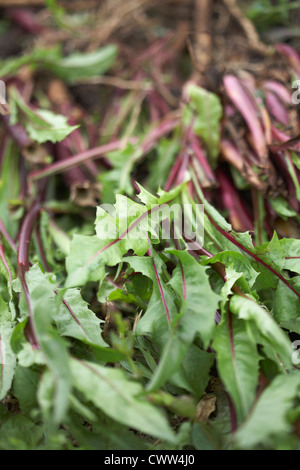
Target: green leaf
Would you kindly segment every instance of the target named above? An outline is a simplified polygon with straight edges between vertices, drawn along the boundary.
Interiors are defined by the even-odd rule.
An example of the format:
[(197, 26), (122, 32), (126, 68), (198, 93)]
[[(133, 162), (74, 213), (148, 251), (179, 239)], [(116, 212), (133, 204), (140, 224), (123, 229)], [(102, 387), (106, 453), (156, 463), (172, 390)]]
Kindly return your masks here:
[(105, 277), (105, 266), (114, 266), (120, 263), (124, 255), (130, 250), (139, 256), (143, 256), (149, 248), (147, 237), (149, 232), (154, 239), (158, 240), (158, 231), (157, 226), (160, 220), (160, 208), (169, 215), (168, 203), (172, 202), (178, 195), (183, 187), (179, 187), (167, 193), (160, 190), (158, 197), (151, 194), (142, 188), (139, 198), (144, 204), (139, 204), (124, 196), (117, 194), (115, 207), (103, 205), (98, 207), (95, 223), (96, 236), (89, 237), (80, 235), (74, 235), (70, 247), (70, 253), (66, 260), (66, 265), (68, 276), (65, 287), (72, 287), (84, 285), (87, 281), (102, 281)]
[(183, 361), (183, 368), (188, 382), (191, 388), (196, 399), (199, 401), (205, 391), (210, 379), (209, 373), (212, 367), (215, 360), (216, 355), (213, 353), (209, 353), (200, 349), (200, 348), (193, 344), (189, 348), (185, 357)]
[(205, 426), (199, 423), (195, 423), (193, 426), (192, 431), (192, 440), (194, 447), (198, 450), (214, 450), (214, 448), (213, 444), (209, 438), (208, 433), (204, 433), (206, 429)]
[(283, 264), (284, 269), (289, 270), (295, 273), (300, 274), (300, 239), (290, 239), (284, 238), (280, 240), (280, 244), (282, 248), (284, 256), (284, 266)]
[(67, 336), (75, 338), (93, 346), (103, 348), (108, 348), (108, 346), (103, 339), (101, 335), (100, 323), (103, 323), (103, 320), (99, 320), (93, 311), (88, 308), (88, 303), (83, 300), (80, 291), (74, 287), (73, 289), (61, 290), (59, 294), (56, 298), (56, 309), (53, 318), (61, 336)]
[[(274, 301), (272, 310), (272, 314), (278, 323), (296, 319), (298, 317), (300, 304), (299, 299), (291, 289), (287, 287), (283, 282), (279, 282), (275, 294)], [(300, 290), (300, 276), (298, 276), (289, 281), (292, 285)]]
[(222, 287), (220, 292), (223, 297), (223, 300), (220, 307), (224, 308), (229, 298), (233, 292), (232, 289), (235, 284), (238, 281), (239, 286), (245, 291), (248, 292), (250, 291), (249, 287), (247, 283), (244, 278), (243, 274), (240, 272), (235, 271), (231, 264), (231, 266), (227, 267), (226, 270), (226, 278), (225, 282)]
[(33, 68), (35, 68), (39, 65), (48, 60), (54, 63), (61, 58), (61, 53), (59, 48), (54, 48), (50, 49), (38, 49), (34, 50), (31, 54), (23, 55), (21, 57), (17, 57), (9, 58), (5, 61), (1, 61), (0, 72), (0, 77), (8, 77), (13, 75), (18, 72), (20, 68), (24, 65), (29, 65)]
[(18, 399), (21, 410), (25, 413), (30, 415), (31, 412), (38, 406), (36, 394), (37, 394), (37, 389), (40, 377), (40, 373), (38, 371), (25, 367), (18, 365), (16, 369), (13, 384), (13, 390), (14, 396)]
[(85, 79), (102, 75), (110, 69), (116, 60), (118, 52), (118, 47), (114, 44), (109, 44), (99, 49), (88, 53), (87, 52), (81, 53), (77, 52), (56, 61), (46, 61), (44, 66), (57, 76), (63, 80), (72, 84)]
[[(162, 386), (171, 377), (177, 372), (180, 372), (180, 366), (187, 352), (189, 347), (197, 333), (202, 337), (205, 347), (207, 348), (215, 330), (215, 314), (220, 297), (211, 290), (206, 272), (206, 268), (202, 267), (187, 251), (168, 250), (168, 252), (176, 256), (180, 261), (174, 271), (172, 278), (168, 284), (182, 300), (182, 309), (180, 315), (171, 321), (173, 332), (168, 338), (168, 330), (166, 329), (165, 314), (161, 305), (159, 310), (155, 303), (155, 313), (149, 307), (146, 313), (139, 323), (136, 330), (137, 334), (142, 334), (143, 328), (147, 328), (155, 338), (157, 329), (159, 329), (161, 337), (160, 344), (165, 342), (159, 364), (148, 386), (149, 390), (155, 390)], [(137, 269), (136, 258), (132, 261), (127, 257), (128, 262)], [(159, 293), (154, 291), (155, 298), (159, 298)], [(178, 374), (177, 384), (182, 383)], [(174, 301), (170, 300), (169, 306), (172, 306)], [(156, 281), (152, 273), (154, 286)], [(185, 388), (186, 384), (183, 382), (181, 386)], [(185, 294), (183, 291), (183, 282), (185, 287)], [(138, 262), (142, 264), (142, 259)], [(164, 335), (161, 334), (165, 331)]]
[(183, 119), (184, 125), (189, 126), (193, 121), (193, 129), (196, 134), (203, 139), (209, 154), (212, 166), (215, 167), (219, 151), (220, 131), (220, 122), (223, 112), (222, 106), (219, 97), (213, 93), (209, 92), (205, 89), (198, 86), (192, 83), (188, 83), (185, 91), (190, 101), (184, 110)]
[(245, 280), (249, 283), (250, 289), (254, 284), (256, 279), (259, 274), (252, 266), (249, 260), (244, 256), (240, 253), (233, 251), (224, 251), (205, 261), (200, 264), (205, 265), (218, 262), (223, 264), (227, 267), (232, 267), (236, 273), (240, 273), (244, 276)]
[(63, 57), (60, 48), (44, 49), (35, 49), (32, 53), (21, 57), (9, 59), (1, 63), (0, 76), (10, 76), (14, 74), (24, 65), (28, 65), (33, 68), (46, 69), (63, 80), (69, 83), (75, 83), (79, 81), (104, 74), (114, 63), (117, 57), (118, 51), (118, 47), (114, 44), (109, 44), (95, 51), (82, 53), (76, 52), (66, 57)]
[(15, 102), (25, 116), (24, 125), (31, 139), (37, 142), (42, 143), (49, 141), (54, 143), (62, 140), (72, 132), (80, 126), (70, 126), (67, 122), (69, 118), (58, 114), (54, 114), (52, 111), (43, 109), (33, 109), (26, 104), (23, 98), (16, 89), (10, 89), (11, 97)]
[(161, 189), (158, 190), (157, 193), (158, 196), (152, 194), (139, 184), (137, 182), (140, 192), (138, 195), (139, 200), (145, 204), (148, 210), (151, 209), (153, 210), (155, 208), (153, 206), (173, 203), (180, 194), (185, 187), (185, 182), (179, 185), (169, 191), (165, 191)]
[(246, 322), (227, 312), (223, 312), (221, 321), (217, 328), (214, 340), (212, 345), (217, 354), (217, 365), (220, 376), (225, 386), (233, 401), (237, 416), (239, 421), (243, 420), (246, 416), (255, 398), (258, 379), (258, 367), (259, 357), (255, 343), (247, 330)]
[(134, 167), (135, 162), (141, 157), (142, 153), (140, 149), (135, 145), (129, 143), (124, 149), (108, 153), (107, 158), (111, 161), (113, 168), (106, 172), (102, 172), (99, 178), (99, 180), (103, 188), (103, 198), (106, 203), (114, 203), (114, 195), (117, 193), (132, 195), (133, 193), (133, 187), (131, 183), (131, 173)]
[(157, 191), (158, 188), (163, 186), (168, 177), (173, 163), (175, 162), (176, 154), (179, 150), (179, 143), (177, 139), (162, 139), (157, 146), (157, 157), (151, 161), (150, 166), (150, 175), (148, 183), (153, 190)]
[(15, 237), (17, 233), (18, 221), (17, 217), (13, 217), (8, 203), (12, 200), (17, 200), (19, 195), (20, 188), (19, 169), (19, 155), (12, 140), (8, 140), (3, 148), (3, 155), (1, 164), (0, 185), (0, 207), (1, 219), (9, 234), (13, 237)]
[(54, 143), (62, 141), (66, 137), (76, 129), (80, 126), (76, 125), (71, 127), (67, 122), (67, 118), (64, 116), (56, 114), (48, 110), (40, 110), (35, 111), (36, 115), (35, 117), (31, 116), (33, 120), (25, 122), (25, 127), (29, 135), (33, 140), (38, 142), (43, 143), (49, 140)]
[[(105, 277), (105, 266), (101, 257), (96, 254), (108, 243), (106, 243), (95, 236), (87, 236), (74, 234), (70, 244), (70, 252), (66, 259), (66, 267), (68, 274), (66, 282), (66, 287), (74, 287), (83, 285), (90, 281), (102, 281)], [(114, 255), (113, 259), (116, 265), (121, 259), (123, 255), (116, 253), (118, 247), (116, 245), (116, 249), (111, 251)]]
[(16, 364), (16, 357), (11, 347), (10, 343), (14, 328), (14, 324), (11, 320), (11, 315), (8, 308), (7, 304), (0, 298), (0, 400), (4, 399), (11, 386), (15, 370)]
[(262, 251), (260, 258), (267, 262), (271, 266), (277, 271), (279, 272), (282, 270), (284, 263), (284, 254), (282, 246), (275, 231), (270, 242), (261, 246), (258, 252), (259, 255), (259, 251)]
[[(171, 328), (167, 318), (165, 309), (163, 304), (160, 290), (157, 281), (153, 265), (153, 260), (149, 257), (141, 257), (133, 256), (131, 257), (124, 257), (124, 262), (127, 262), (135, 271), (143, 274), (151, 279), (153, 283), (153, 291), (146, 311), (137, 324), (135, 331), (136, 335), (142, 335), (151, 336), (153, 341), (162, 347), (164, 347), (171, 333)], [(167, 306), (171, 321), (177, 318), (178, 312), (175, 303), (176, 296), (171, 288), (163, 280), (162, 275), (165, 265), (157, 253), (153, 252), (153, 257), (157, 270), (164, 298)]]
[[(155, 404), (167, 407), (169, 410), (178, 416), (194, 418), (196, 411), (196, 405), (194, 401), (191, 397), (184, 395), (178, 397), (174, 397), (174, 396), (168, 393), (163, 391), (152, 393), (148, 396), (150, 401)], [(177, 434), (177, 438), (179, 437)]]
[(147, 386), (147, 391), (152, 392), (162, 387), (168, 380), (171, 377), (175, 374), (179, 368), (186, 354), (189, 345), (183, 343), (177, 335), (173, 333), (169, 338), (162, 352), (159, 363), (152, 376), (151, 380)]
[(233, 313), (237, 314), (239, 318), (253, 321), (257, 329), (265, 339), (265, 341), (271, 345), (282, 361), (288, 369), (291, 365), (291, 361), (292, 351), (291, 344), (288, 338), (266, 309), (259, 305), (253, 300), (236, 295), (233, 295), (230, 300), (230, 309)]
[(281, 321), (280, 324), (281, 327), (289, 330), (289, 331), (298, 333), (300, 336), (300, 316), (297, 316), (296, 318), (288, 320)]
[[(34, 349), (27, 339), (25, 335), (25, 328), (28, 323), (28, 316), (25, 319), (16, 325), (12, 334), (11, 341), (11, 346), (13, 351), (17, 357), (18, 365), (26, 368), (36, 364), (45, 365), (45, 358), (43, 352), (39, 349)], [(21, 307), (22, 295), (20, 301), (20, 305)]]
[(67, 347), (65, 342), (58, 334), (52, 325), (52, 316), (56, 310), (54, 295), (54, 286), (41, 271), (38, 265), (33, 265), (26, 275), (32, 313), (32, 317), (34, 332), (44, 355), (47, 364), (53, 377), (55, 384), (55, 390), (53, 402), (53, 414), (51, 418), (54, 424), (58, 424), (62, 421), (66, 414), (68, 406), (68, 398), (71, 386), (71, 376), (69, 367)]
[[(211, 289), (208, 276), (206, 272), (207, 268), (200, 265), (187, 251), (167, 250), (167, 252), (176, 256), (179, 260), (178, 266), (174, 270), (172, 278), (169, 284), (184, 302), (184, 312), (180, 320), (178, 331), (182, 340), (188, 344), (192, 342), (196, 334), (199, 334), (204, 344), (204, 348), (207, 348), (214, 335), (215, 327), (215, 315), (221, 297)], [(183, 290), (185, 285), (185, 294)]]
[(34, 424), (30, 419), (20, 414), (13, 416), (5, 422), (1, 428), (0, 433), (0, 450), (32, 450), (36, 449), (38, 444), (41, 440), (43, 436), (43, 430), (42, 426)]
[(300, 382), (300, 377), (298, 373), (295, 375), (278, 375), (264, 391), (260, 397), (253, 410), (245, 422), (235, 435), (234, 440), (238, 448), (246, 449), (250, 449), (260, 444), (265, 443), (270, 436), (282, 433), (287, 433), (292, 429), (287, 417), (288, 410), (293, 406), (293, 402), (298, 393)]
[(105, 367), (91, 363), (71, 359), (70, 363), (73, 383), (76, 388), (83, 393), (85, 397), (106, 414), (118, 422), (154, 437), (160, 438), (165, 441), (174, 442), (174, 435), (169, 426), (163, 413), (149, 403), (143, 395), (143, 389), (141, 385), (127, 379), (123, 371)]
[(269, 198), (269, 201), (272, 207), (277, 213), (279, 215), (285, 220), (290, 217), (294, 217), (298, 214), (289, 206), (288, 200), (287, 202), (282, 196), (277, 196), (279, 197), (273, 198), (275, 199)]

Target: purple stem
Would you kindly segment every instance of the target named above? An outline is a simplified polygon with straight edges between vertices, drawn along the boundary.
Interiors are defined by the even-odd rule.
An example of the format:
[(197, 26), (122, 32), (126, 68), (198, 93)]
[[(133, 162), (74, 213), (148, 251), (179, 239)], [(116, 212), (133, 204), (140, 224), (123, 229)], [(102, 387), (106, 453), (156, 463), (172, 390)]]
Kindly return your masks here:
[(280, 123), (284, 125), (288, 125), (289, 121), (289, 116), (287, 110), (284, 105), (277, 97), (273, 92), (267, 90), (266, 95), (266, 105), (268, 109), (268, 110), (275, 119)]
[(225, 208), (229, 211), (230, 221), (237, 231), (253, 231), (253, 222), (247, 210), (233, 185), (230, 180), (224, 172), (218, 167), (216, 174), (220, 187), (220, 192), (221, 198)]
[(296, 189), (289, 172), (286, 160), (284, 157), (283, 152), (271, 152), (271, 157), (274, 162), (274, 166), (280, 171), (282, 177), (285, 181), (287, 186), (287, 191), (288, 193), (287, 198), (293, 210), (298, 212), (299, 208), (299, 202), (297, 199)]
[(235, 245), (245, 252), (250, 256), (257, 262), (261, 264), (274, 274), (277, 277), (289, 288), (300, 298), (300, 294), (281, 274), (276, 271), (269, 265), (264, 261), (241, 244), (241, 243), (234, 239), (234, 237), (217, 225), (217, 224), (209, 214), (207, 214), (207, 215), (211, 222), (218, 231), (226, 238)]
[[(78, 154), (67, 158), (61, 161), (49, 165), (41, 170), (34, 171), (30, 173), (29, 178), (33, 181), (41, 179), (47, 176), (57, 174), (71, 169), (90, 160), (97, 158), (101, 158), (105, 154), (122, 148), (123, 143), (119, 140), (91, 149), (87, 150)], [(134, 138), (134, 142), (138, 141)]]
[(294, 70), (296, 74), (298, 79), (300, 79), (300, 56), (298, 52), (292, 47), (286, 44), (281, 43), (276, 45), (276, 48), (278, 52), (285, 56), (288, 60), (291, 66)]
[(40, 197), (33, 204), (24, 219), (20, 232), (18, 252), (18, 275), (20, 279), (28, 307), (29, 315), (29, 320), (26, 326), (25, 331), (28, 340), (34, 349), (40, 348), (39, 346), (34, 328), (33, 316), (33, 312), (28, 287), (26, 281), (26, 273), (29, 268), (29, 246), (34, 225), (41, 209), (40, 202)]
[(269, 147), (271, 151), (276, 151), (289, 150), (300, 151), (300, 134), (295, 137), (291, 139), (290, 136), (285, 133), (274, 126), (272, 126), (272, 133), (274, 138), (280, 140), (280, 143), (274, 144), (273, 144)]
[(227, 392), (227, 397), (229, 405), (230, 418), (231, 424), (231, 432), (234, 433), (237, 429), (237, 419), (235, 409), (231, 398), (229, 394)]
[(0, 220), (0, 232), (5, 238), (9, 244), (13, 251), (17, 251), (17, 246), (13, 240), (12, 240), (5, 227), (1, 219)]
[(32, 142), (27, 133), (25, 129), (22, 125), (18, 123), (14, 125), (10, 124), (10, 115), (6, 115), (1, 117), (4, 122), (5, 126), (13, 139), (18, 146), (22, 149), (29, 146)]
[(180, 266), (182, 278), (183, 292), (183, 299), (186, 300), (186, 285), (185, 276), (183, 268), (181, 261), (180, 262)]
[(7, 16), (15, 23), (28, 33), (37, 35), (42, 33), (45, 28), (38, 22), (34, 13), (29, 10), (22, 8), (17, 9), (12, 9), (8, 10)]
[(139, 187), (134, 179), (135, 178), (131, 178), (131, 183), (134, 190), (136, 194), (139, 194), (141, 191)]
[[(185, 276), (182, 263), (179, 260), (179, 264), (180, 266), (182, 279), (183, 293), (183, 298), (185, 301), (186, 297), (186, 283)], [(180, 248), (178, 240), (174, 236), (174, 243), (177, 250), (180, 250)]]
[(245, 87), (243, 83), (236, 77), (232, 75), (228, 75), (224, 77), (224, 84), (226, 92), (228, 96), (244, 118), (248, 126), (253, 138), (253, 145), (260, 158), (264, 161), (266, 160), (268, 152), (265, 142), (265, 138), (262, 126), (258, 116), (259, 112), (256, 102)]
[(192, 148), (198, 160), (208, 179), (211, 183), (216, 184), (216, 179), (214, 174), (201, 147), (199, 145), (198, 139), (195, 137), (192, 142)]
[(0, 257), (3, 263), (5, 268), (8, 273), (10, 284), (11, 292), (12, 290), (12, 277), (10, 269), (6, 260), (4, 250), (2, 245), (0, 245)]
[[(266, 188), (266, 183), (260, 180), (257, 174), (250, 165), (245, 166), (246, 155), (242, 155), (240, 152), (231, 141), (224, 139), (221, 142), (221, 153), (223, 157), (227, 162), (235, 167), (240, 173), (244, 174), (245, 179), (247, 179), (251, 185), (255, 187), (260, 190)], [(257, 165), (260, 162), (256, 161)], [(249, 153), (251, 157), (251, 152), (249, 152)], [(252, 159), (255, 161), (255, 157)]]
[[(63, 176), (66, 185), (70, 188), (75, 184), (83, 184), (87, 179), (83, 171), (80, 167), (75, 167), (66, 171)], [(55, 144), (55, 155), (57, 161), (62, 162), (69, 158), (71, 155), (70, 151), (68, 147), (66, 139), (63, 141)]]
[(289, 90), (282, 84), (279, 82), (272, 80), (268, 81), (265, 81), (262, 86), (267, 90), (272, 92), (278, 96), (282, 102), (288, 105), (291, 105), (292, 101), (291, 100), (291, 94)]
[(155, 264), (154, 259), (152, 256), (151, 244), (149, 239), (148, 234), (146, 234), (147, 236), (149, 249), (148, 250), (148, 254), (152, 259), (152, 263), (155, 274), (156, 279), (159, 289), (162, 300), (164, 307), (167, 319), (170, 324), (170, 316), (169, 312), (164, 295), (158, 272)]
[(178, 157), (180, 158), (177, 158), (171, 170), (164, 189), (166, 192), (169, 191), (172, 186), (174, 182), (180, 166), (181, 166), (182, 162), (182, 157)]
[(19, 241), (18, 256), (18, 267), (24, 270), (24, 272), (28, 271), (29, 267), (29, 247), (32, 233), (34, 225), (39, 214), (41, 208), (39, 200), (36, 200), (26, 215), (21, 228)]
[(190, 155), (189, 154), (187, 151), (185, 151), (183, 156), (182, 163), (178, 171), (176, 180), (176, 184), (179, 185), (184, 181), (187, 168), (189, 160)]

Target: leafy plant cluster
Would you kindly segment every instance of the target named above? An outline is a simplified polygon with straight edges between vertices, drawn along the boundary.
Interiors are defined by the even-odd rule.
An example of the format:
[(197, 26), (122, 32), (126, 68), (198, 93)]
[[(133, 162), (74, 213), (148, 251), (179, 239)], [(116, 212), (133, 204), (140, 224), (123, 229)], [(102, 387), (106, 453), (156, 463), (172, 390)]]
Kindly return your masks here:
[[(299, 449), (300, 379), (297, 351), (293, 343), (300, 335), (300, 241), (295, 237), (282, 237), (264, 221), (268, 207), (272, 216), (299, 223), (299, 141), (284, 133), (291, 117), (285, 110), (286, 89), (275, 82), (264, 82), (264, 96), (250, 77), (225, 76), (223, 98), (191, 82), (185, 84), (181, 109), (165, 113), (164, 103), (145, 74), (139, 83), (141, 89), (114, 96), (102, 118), (101, 141), (92, 146), (96, 122), (84, 113), (76, 121), (63, 87), (63, 101), (54, 101), (40, 91), (31, 100), (18, 71), (21, 66), (29, 67), (32, 73), (49, 73), (69, 86), (100, 75), (116, 64), (119, 49), (113, 44), (88, 54), (75, 53), (65, 58), (59, 50), (39, 51), (1, 63), (0, 73), (8, 82), (8, 105), (1, 109), (3, 126), (1, 154), (0, 215), (0, 449), (161, 449)], [(92, 188), (101, 187), (98, 204), (70, 202), (66, 186), (87, 191), (82, 175), (94, 175)], [(250, 223), (231, 181), (257, 196), (257, 209)], [(268, 193), (276, 159), (284, 170), (275, 195)], [(219, 184), (225, 201), (221, 211), (212, 203), (210, 187)], [(182, 210), (189, 233), (184, 230), (178, 213), (163, 210), (174, 205)], [(273, 120), (272, 139), (267, 139), (266, 108)], [(220, 151), (224, 161), (231, 164), (232, 175), (217, 165)], [(243, 139), (235, 141), (234, 126), (244, 129)], [(282, 53), (294, 64), (292, 49), (281, 48)], [(170, 236), (164, 237), (163, 226), (168, 217)], [(223, 119), (232, 120), (235, 125), (223, 130)], [(114, 212), (105, 210), (103, 203), (114, 203)], [(150, 93), (149, 108), (145, 111), (143, 103)], [(163, 96), (171, 101), (162, 81)], [(160, 56), (155, 66), (159, 71), (163, 60)], [(273, 97), (264, 106), (267, 93)], [(196, 240), (190, 240), (190, 233), (196, 233)], [(100, 166), (93, 166), (100, 156)]]

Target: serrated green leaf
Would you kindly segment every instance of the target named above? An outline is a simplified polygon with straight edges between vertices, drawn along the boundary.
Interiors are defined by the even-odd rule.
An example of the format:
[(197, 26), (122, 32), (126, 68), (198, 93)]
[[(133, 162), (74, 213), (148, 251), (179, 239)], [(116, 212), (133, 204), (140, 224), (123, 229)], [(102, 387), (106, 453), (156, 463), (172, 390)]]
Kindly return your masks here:
[(139, 198), (145, 204), (138, 204), (125, 196), (117, 195), (116, 204), (106, 210), (107, 206), (97, 208), (97, 214), (95, 224), (96, 236), (89, 237), (80, 235), (74, 235), (70, 247), (70, 253), (66, 260), (66, 266), (68, 273), (66, 287), (74, 287), (83, 285), (89, 281), (98, 281), (102, 282), (105, 277), (105, 266), (114, 266), (120, 263), (127, 252), (132, 249), (136, 255), (143, 256), (149, 248), (147, 237), (149, 231), (154, 240), (158, 238), (157, 226), (160, 220), (160, 209), (165, 210), (169, 213), (167, 204), (175, 199), (181, 191), (181, 187), (166, 193), (161, 190), (158, 197), (152, 195), (145, 190), (140, 191)]
[(300, 274), (300, 239), (290, 239), (284, 238), (280, 240), (280, 244), (283, 251), (284, 257), (284, 263), (283, 268), (299, 274)]
[(73, 337), (93, 346), (103, 348), (107, 348), (108, 346), (103, 339), (101, 335), (100, 323), (103, 323), (103, 320), (99, 320), (96, 316), (93, 311), (88, 308), (88, 303), (84, 301), (78, 289), (74, 288), (72, 289), (62, 290), (56, 298), (56, 309), (53, 318), (59, 331), (60, 335)]
[[(279, 282), (275, 293), (272, 311), (272, 314), (278, 323), (296, 319), (299, 315), (300, 309), (300, 303), (299, 299), (291, 289), (287, 287), (283, 282)], [(300, 291), (300, 276), (297, 276), (290, 281), (290, 282), (294, 287)]]
[[(252, 266), (250, 262), (243, 254), (233, 251), (224, 251), (205, 261), (200, 264), (205, 265), (213, 263), (218, 262), (223, 264), (227, 267), (232, 267), (235, 272), (239, 273), (244, 276), (250, 287), (253, 287), (256, 279), (259, 274)], [(228, 275), (228, 280), (230, 277)]]
[(62, 140), (72, 132), (80, 126), (70, 126), (67, 121), (68, 121), (67, 117), (58, 114), (54, 114), (52, 111), (44, 109), (33, 109), (27, 105), (23, 98), (15, 88), (10, 91), (11, 97), (15, 102), (16, 106), (25, 114), (24, 125), (31, 139), (39, 143), (50, 141), (54, 143)]

